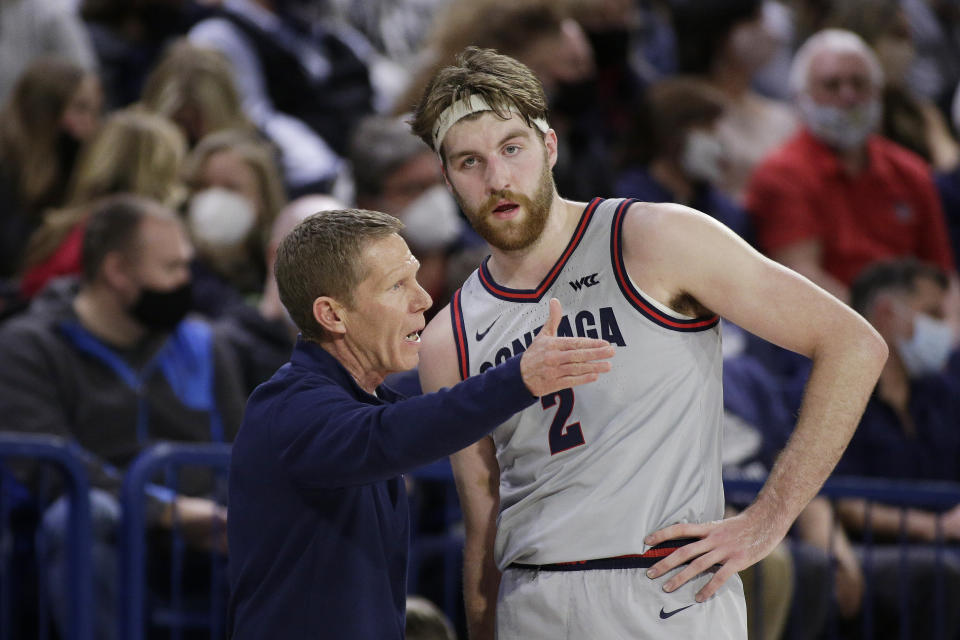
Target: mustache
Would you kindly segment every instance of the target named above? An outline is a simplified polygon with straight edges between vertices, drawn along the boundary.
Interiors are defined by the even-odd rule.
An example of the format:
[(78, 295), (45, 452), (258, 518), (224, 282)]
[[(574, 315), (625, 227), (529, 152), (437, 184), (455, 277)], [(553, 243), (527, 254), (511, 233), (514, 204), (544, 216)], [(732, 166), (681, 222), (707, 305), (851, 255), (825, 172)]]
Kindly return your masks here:
[(502, 190), (491, 193), (481, 204), (479, 208), (479, 213), (483, 218), (492, 215), (493, 211), (501, 200), (505, 200), (517, 203), (527, 211), (531, 211), (533, 207), (532, 200), (524, 194), (515, 192), (508, 190)]

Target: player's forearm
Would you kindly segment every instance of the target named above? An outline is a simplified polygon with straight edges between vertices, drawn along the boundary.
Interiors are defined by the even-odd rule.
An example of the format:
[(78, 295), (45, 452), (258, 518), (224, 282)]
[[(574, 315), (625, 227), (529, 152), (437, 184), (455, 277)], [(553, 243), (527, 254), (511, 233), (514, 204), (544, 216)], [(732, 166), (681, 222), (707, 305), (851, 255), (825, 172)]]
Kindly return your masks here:
[(749, 509), (762, 518), (767, 518), (785, 533), (793, 521), (816, 494), (841, 457), (860, 419), (886, 358), (886, 345), (878, 335), (866, 326), (839, 327), (813, 354), (814, 363), (795, 430), (772, 470), (756, 501)]
[(470, 640), (493, 640), (495, 633), (495, 619), (497, 596), (499, 587), (500, 573), (493, 560), (493, 554), (487, 549), (485, 544), (468, 540), (464, 549), (464, 563), (463, 580), (465, 611)]
[(470, 640), (493, 640), (496, 606), (500, 576), (494, 557), (497, 516), (499, 509), (499, 471), (492, 439), (485, 438), (470, 447), (451, 456), (451, 460), (464, 519), (465, 534), (463, 582), (465, 609)]

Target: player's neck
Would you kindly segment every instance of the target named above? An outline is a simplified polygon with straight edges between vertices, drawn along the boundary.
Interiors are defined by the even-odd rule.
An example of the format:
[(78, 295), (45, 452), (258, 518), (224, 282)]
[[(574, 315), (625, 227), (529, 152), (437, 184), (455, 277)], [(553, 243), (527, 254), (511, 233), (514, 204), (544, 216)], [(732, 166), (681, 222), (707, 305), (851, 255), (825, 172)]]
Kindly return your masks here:
[(551, 206), (549, 216), (543, 231), (538, 239), (527, 248), (515, 251), (508, 251), (492, 248), (491, 257), (487, 265), (493, 277), (500, 285), (515, 289), (532, 289), (538, 286), (556, 262), (567, 245), (579, 222), (586, 204), (563, 200), (555, 193)]

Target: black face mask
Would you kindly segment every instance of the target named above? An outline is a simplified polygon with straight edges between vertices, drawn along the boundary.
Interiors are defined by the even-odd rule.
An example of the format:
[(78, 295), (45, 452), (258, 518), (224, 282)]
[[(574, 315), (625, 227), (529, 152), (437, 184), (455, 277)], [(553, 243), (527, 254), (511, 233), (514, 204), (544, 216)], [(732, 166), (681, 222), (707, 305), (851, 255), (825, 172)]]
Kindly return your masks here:
[(627, 64), (630, 47), (631, 33), (628, 29), (621, 27), (613, 27), (602, 30), (587, 32), (587, 36), (593, 50), (595, 62), (598, 68), (619, 67)]
[(69, 133), (61, 130), (57, 135), (55, 146), (59, 164), (64, 176), (69, 176), (73, 169), (82, 144), (82, 142)]
[(180, 7), (172, 5), (166, 2), (152, 2), (144, 5), (140, 11), (140, 21), (146, 28), (146, 40), (155, 43), (162, 43), (174, 36), (184, 32), (186, 19), (184, 10)]
[(174, 329), (192, 308), (192, 287), (190, 281), (175, 289), (166, 291), (147, 288), (143, 288), (135, 301), (129, 308), (129, 313), (147, 329), (159, 331), (170, 331)]
[(575, 117), (580, 116), (587, 112), (598, 103), (597, 94), (597, 83), (595, 78), (589, 78), (575, 83), (560, 83), (551, 97), (550, 102), (550, 110), (561, 115)]

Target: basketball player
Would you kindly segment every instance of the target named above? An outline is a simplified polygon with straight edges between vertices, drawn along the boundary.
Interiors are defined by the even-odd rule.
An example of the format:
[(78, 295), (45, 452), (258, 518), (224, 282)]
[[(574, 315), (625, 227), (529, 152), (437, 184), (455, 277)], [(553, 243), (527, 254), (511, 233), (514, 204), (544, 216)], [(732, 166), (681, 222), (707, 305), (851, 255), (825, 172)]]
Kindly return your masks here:
[[(455, 63), (435, 74), (415, 112), (411, 127), (438, 153), (447, 183), (476, 230), (492, 245), (492, 252), (424, 331), (420, 369), (424, 392), (449, 386), (523, 351), (547, 320), (549, 298), (558, 297), (565, 312), (557, 334), (602, 337), (618, 347), (611, 372), (599, 382), (547, 395), (452, 459), (466, 525), (464, 583), (470, 638), (558, 638), (746, 638), (745, 607), (738, 572), (761, 559), (777, 544), (829, 474), (849, 440), (886, 357), (885, 343), (860, 316), (797, 274), (766, 259), (709, 216), (682, 206), (596, 198), (588, 203), (568, 202), (557, 194), (550, 174), (558, 155), (556, 135), (547, 122), (543, 89), (527, 67), (494, 51), (468, 48)], [(737, 516), (723, 520), (720, 443), (722, 409), (720, 315), (771, 341), (814, 359), (813, 371), (795, 431), (755, 502)]]

